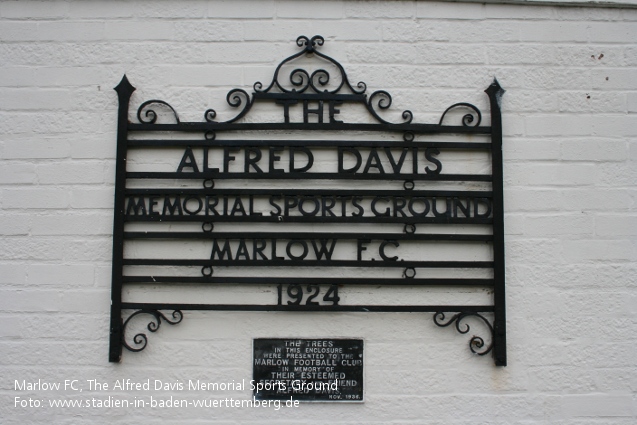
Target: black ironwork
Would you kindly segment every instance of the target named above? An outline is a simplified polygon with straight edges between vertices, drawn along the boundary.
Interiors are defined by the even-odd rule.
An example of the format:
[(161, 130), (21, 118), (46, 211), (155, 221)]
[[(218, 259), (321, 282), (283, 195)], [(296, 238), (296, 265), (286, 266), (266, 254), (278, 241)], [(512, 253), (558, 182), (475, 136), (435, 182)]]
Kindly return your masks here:
[[(113, 252), (110, 361), (120, 361), (122, 348), (139, 352), (147, 346), (146, 334), (136, 334), (131, 345), (123, 337), (130, 319), (144, 313), (153, 317), (147, 328), (154, 333), (163, 320), (170, 324), (180, 323), (185, 310), (372, 312), (432, 312), (436, 326), (455, 325), (458, 332), (467, 333), (470, 328), (461, 320), (472, 317), (486, 323), (491, 333), (487, 348), (482, 337), (474, 336), (469, 343), (472, 352), (483, 355), (492, 352), (496, 365), (506, 365), (506, 338), (503, 215), (502, 138), (500, 100), (504, 91), (495, 79), (486, 91), (490, 102), (490, 126), (482, 125), (484, 115), (471, 103), (455, 103), (445, 110), (436, 124), (415, 123), (412, 111), (404, 110), (398, 123), (384, 116), (392, 104), (392, 96), (382, 89), (368, 94), (365, 82), (352, 84), (342, 64), (321, 52), (323, 36), (299, 37), (296, 42), (300, 50), (279, 63), (269, 84), (255, 83), (251, 94), (241, 88), (228, 91), (226, 102), (238, 112), (219, 121), (215, 109), (206, 110), (203, 122), (183, 122), (170, 104), (156, 99), (143, 102), (136, 111), (137, 122), (129, 122), (129, 102), (134, 89), (125, 75), (116, 89), (119, 99)], [(270, 285), (277, 289), (273, 304), (202, 304), (127, 302), (122, 299), (123, 286), (135, 284), (202, 285)], [(340, 294), (352, 285), (402, 286), (485, 287), (493, 292), (493, 303), (484, 305), (341, 305)], [(402, 260), (395, 251), (402, 245), (435, 246), (439, 243), (489, 246), (493, 257), (485, 260), (450, 258), (443, 261), (423, 258)], [(139, 241), (205, 243), (212, 247), (208, 258), (143, 258), (124, 255), (124, 246)], [(175, 171), (127, 169), (128, 152), (151, 152), (171, 148), (184, 152), (175, 162)], [(439, 155), (458, 151), (490, 154), (492, 172), (450, 174)], [(302, 270), (315, 266), (327, 270), (349, 268), (384, 271), (395, 274), (351, 277), (321, 273), (320, 277), (269, 276), (261, 271)], [(248, 122), (244, 120), (257, 102), (268, 102), (281, 112), (281, 122)], [(374, 122), (346, 122), (346, 105), (361, 104)], [(168, 267), (185, 272), (175, 275), (125, 273), (124, 267)], [(315, 171), (314, 158), (317, 152), (332, 154), (334, 169)], [(399, 135), (400, 141), (351, 138), (352, 132)], [(161, 223), (197, 223), (201, 231), (172, 230)], [(323, 67), (313, 69), (292, 66), (300, 57), (318, 61)], [(334, 249), (348, 243), (356, 258), (336, 258)], [(428, 225), (460, 225), (459, 231), (437, 232), (424, 231)], [(456, 135), (452, 141), (417, 140), (424, 135)], [(375, 223), (380, 231), (355, 232), (354, 224)], [(360, 185), (345, 189), (326, 189), (336, 180)], [(435, 268), (464, 274), (446, 277), (429, 276)], [(490, 141), (462, 141), (456, 139), (462, 135), (480, 135)], [(240, 224), (257, 225), (257, 230), (223, 228)], [(133, 230), (135, 223), (145, 223), (154, 230)], [(464, 226), (491, 229), (488, 233), (467, 231)], [(319, 132), (339, 136), (333, 139), (311, 137)], [(241, 271), (229, 277), (219, 272), (230, 268)], [(494, 276), (470, 275), (466, 272), (491, 271)], [(461, 110), (460, 122), (454, 123), (450, 113)], [(370, 255), (370, 244), (377, 244), (376, 256)], [(178, 136), (188, 133), (201, 135), (199, 139)], [(122, 318), (123, 310), (132, 310), (125, 322)], [(171, 320), (163, 314), (164, 310), (173, 311)], [(281, 138), (281, 132), (292, 134), (293, 138)], [(482, 314), (493, 316), (493, 326)], [(349, 225), (346, 231), (338, 230), (338, 226)]]
[(491, 343), (487, 347), (483, 349), (485, 343), (482, 337), (474, 335), (471, 339), (469, 345), (472, 352), (479, 355), (486, 355), (493, 349), (494, 331), (490, 322), (485, 317), (478, 313), (474, 312), (463, 311), (454, 315), (446, 322), (444, 321), (446, 317), (444, 312), (436, 312), (434, 315), (434, 323), (441, 327), (446, 327), (455, 323), (456, 330), (461, 334), (465, 334), (469, 332), (470, 328), (469, 324), (464, 324), (464, 328), (461, 328), (461, 321), (468, 317), (473, 317), (481, 319), (487, 326), (490, 332)]
[(156, 332), (161, 325), (163, 319), (167, 324), (174, 325), (180, 323), (184, 317), (180, 310), (174, 310), (172, 314), (173, 320), (167, 318), (164, 314), (157, 310), (149, 309), (140, 309), (131, 314), (123, 323), (122, 330), (122, 345), (130, 351), (136, 352), (141, 351), (147, 346), (147, 336), (143, 333), (139, 333), (134, 336), (133, 341), (137, 347), (129, 345), (126, 341), (125, 334), (126, 327), (133, 318), (141, 314), (152, 315), (152, 320), (148, 323), (147, 328), (150, 332)]

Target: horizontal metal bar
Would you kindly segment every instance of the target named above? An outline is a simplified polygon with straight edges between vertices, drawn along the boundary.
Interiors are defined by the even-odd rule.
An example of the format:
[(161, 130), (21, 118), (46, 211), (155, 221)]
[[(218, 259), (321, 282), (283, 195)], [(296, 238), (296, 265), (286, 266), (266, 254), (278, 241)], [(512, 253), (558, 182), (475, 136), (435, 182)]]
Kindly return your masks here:
[(305, 100), (311, 100), (315, 101), (322, 100), (340, 100), (338, 101), (365, 103), (367, 102), (367, 95), (359, 94), (338, 94), (326, 92), (310, 93), (274, 93), (255, 92), (252, 97), (256, 100), (279, 100), (279, 99), (292, 101)]
[(174, 216), (170, 215), (159, 216), (137, 215), (125, 215), (125, 221), (130, 222), (196, 222), (200, 223), (209, 222), (218, 223), (223, 222), (232, 223), (302, 223), (325, 224), (352, 223), (376, 223), (423, 224), (456, 224), (479, 225), (489, 225), (493, 223), (493, 218), (469, 218), (443, 217), (391, 217), (373, 216), (355, 217), (351, 216), (345, 217), (320, 217), (320, 222), (317, 221), (317, 217), (295, 216), (278, 216), (274, 215), (252, 216), (215, 216), (211, 215), (207, 216), (203, 215)]
[(336, 123), (234, 123), (212, 122), (182, 122), (177, 124), (145, 124), (129, 123), (127, 130), (134, 132), (164, 132), (168, 131), (185, 132), (228, 131), (244, 131), (279, 130), (284, 131), (288, 130), (311, 131), (368, 131), (391, 132), (402, 132), (409, 131), (414, 133), (431, 134), (491, 134), (492, 130), (490, 126), (471, 127), (467, 126), (451, 126), (432, 124), (392, 124)]
[(490, 150), (492, 146), (491, 143), (469, 142), (435, 142), (429, 141), (415, 142), (368, 141), (334, 140), (266, 140), (262, 139), (248, 140), (172, 140), (140, 139), (138, 140), (128, 140), (128, 148), (134, 148), (141, 147), (145, 148), (186, 147), (266, 147), (311, 147), (324, 148), (346, 147), (367, 148), (371, 147), (384, 148), (428, 148), (481, 150)]
[(238, 180), (247, 179), (251, 180), (255, 179), (268, 180), (401, 180), (444, 181), (481, 181), (488, 182), (492, 181), (492, 176), (488, 174), (401, 174), (388, 173), (386, 174), (374, 173), (327, 173), (321, 172), (307, 173), (299, 172), (269, 173), (205, 172), (126, 172), (126, 178), (131, 179), (187, 179), (194, 180), (217, 179), (225, 179)]
[(223, 277), (207, 276), (195, 277), (189, 276), (185, 277), (173, 276), (123, 276), (122, 283), (149, 283), (153, 284), (160, 283), (199, 284), (228, 284), (233, 285), (237, 284), (260, 285), (276, 284), (331, 285), (368, 285), (377, 286), (381, 285), (394, 286), (408, 285), (413, 286), (475, 286), (486, 287), (493, 286), (495, 280), (489, 279), (418, 278), (383, 279), (379, 278), (311, 278), (257, 277)]
[(492, 268), (494, 263), (491, 261), (377, 261), (371, 260), (365, 261), (343, 260), (236, 260), (162, 259), (124, 259), (122, 264), (127, 265), (172, 266), (195, 266), (218, 267), (230, 267), (234, 266), (245, 267), (343, 267), (386, 268)]
[(363, 189), (349, 190), (303, 189), (244, 189), (238, 188), (234, 189), (210, 189), (206, 188), (196, 189), (174, 189), (152, 188), (135, 188), (131, 189), (127, 188), (125, 191), (125, 196), (146, 196), (153, 195), (157, 196), (176, 195), (214, 196), (235, 195), (276, 196), (300, 196), (304, 197), (315, 196), (337, 197), (354, 196), (362, 197), (373, 196), (382, 196), (387, 197), (396, 196), (412, 198), (417, 197), (468, 197), (491, 198), (494, 192), (490, 191), (467, 191), (445, 190), (406, 190), (402, 189), (392, 190), (367, 190)]
[(190, 304), (168, 303), (144, 303), (124, 302), (121, 309), (130, 309), (139, 310), (143, 309), (156, 310), (191, 310), (208, 311), (212, 310), (225, 311), (290, 311), (321, 312), (493, 312), (495, 308), (491, 305), (401, 305), (396, 306), (386, 305), (248, 305), (216, 304)]
[(346, 233), (280, 232), (249, 232), (245, 233), (233, 232), (163, 232), (139, 231), (137, 232), (124, 232), (124, 239), (230, 239), (234, 240), (241, 239), (273, 239), (296, 240), (307, 240), (326, 239), (349, 240), (367, 239), (376, 240), (401, 240), (424, 241), (473, 241), (471, 242), (493, 241), (493, 235), (459, 234), (429, 234), (425, 233), (421, 234), (411, 233), (392, 234), (386, 233)]

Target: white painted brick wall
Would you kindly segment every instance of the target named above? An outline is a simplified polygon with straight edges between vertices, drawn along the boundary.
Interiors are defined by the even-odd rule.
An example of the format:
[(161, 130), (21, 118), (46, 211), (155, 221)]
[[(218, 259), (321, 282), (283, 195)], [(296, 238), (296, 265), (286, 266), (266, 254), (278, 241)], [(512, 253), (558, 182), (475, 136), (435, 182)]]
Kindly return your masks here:
[[(3, 424), (168, 423), (270, 424), (293, 423), (380, 424), (635, 424), (637, 417), (637, 9), (531, 6), (419, 1), (0, 1), (0, 386), (0, 420)], [(125, 72), (137, 89), (131, 105), (156, 97), (171, 102), (185, 119), (198, 120), (207, 107), (222, 109), (229, 88), (251, 89), (253, 81), (268, 81), (278, 61), (297, 51), (293, 41), (301, 34), (326, 36), (325, 51), (343, 63), (351, 79), (394, 94), (394, 108), (413, 110), (417, 122), (436, 117), (453, 102), (468, 101), (488, 110), (483, 91), (495, 75), (507, 92), (503, 99), (507, 306), (509, 367), (495, 368), (490, 358), (473, 358), (467, 348), (468, 337), (433, 325), (430, 314), (385, 314), (293, 315), (257, 313), (190, 312), (178, 327), (162, 326), (143, 353), (124, 353), (122, 364), (107, 363), (112, 219), (117, 100), (113, 88)], [(14, 407), (15, 396), (47, 400), (103, 397), (105, 393), (87, 391), (86, 381), (206, 379), (215, 382), (250, 379), (252, 337), (358, 337), (366, 339), (365, 404), (304, 404), (296, 409), (151, 409)], [(15, 392), (14, 381), (81, 379), (85, 391)], [(210, 398), (248, 398), (247, 391), (209, 394)], [(129, 392), (111, 392), (116, 397), (135, 397)]]

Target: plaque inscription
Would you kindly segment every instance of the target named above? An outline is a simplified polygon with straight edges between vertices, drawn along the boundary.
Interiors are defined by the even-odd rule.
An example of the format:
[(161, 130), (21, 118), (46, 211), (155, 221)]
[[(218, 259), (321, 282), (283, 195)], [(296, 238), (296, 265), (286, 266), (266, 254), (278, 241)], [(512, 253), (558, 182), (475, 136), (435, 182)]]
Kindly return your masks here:
[(363, 339), (268, 339), (260, 338), (253, 340), (253, 364), (254, 398), (261, 400), (287, 400), (291, 399), (303, 401), (363, 401)]

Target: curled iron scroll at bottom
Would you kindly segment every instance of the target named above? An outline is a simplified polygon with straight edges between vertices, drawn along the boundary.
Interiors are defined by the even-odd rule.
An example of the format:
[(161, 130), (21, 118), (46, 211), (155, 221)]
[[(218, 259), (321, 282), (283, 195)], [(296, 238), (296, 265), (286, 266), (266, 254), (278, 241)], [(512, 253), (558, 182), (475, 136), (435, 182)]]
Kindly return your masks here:
[(445, 312), (436, 312), (433, 317), (434, 322), (437, 326), (446, 327), (454, 323), (456, 328), (459, 333), (464, 334), (468, 333), (470, 329), (469, 325), (465, 323), (463, 328), (461, 328), (461, 321), (468, 317), (476, 317), (482, 320), (486, 324), (490, 331), (491, 335), (491, 342), (484, 350), (485, 342), (481, 336), (474, 335), (471, 339), (469, 343), (470, 350), (474, 353), (482, 356), (487, 354), (492, 351), (493, 347), (494, 331), (493, 327), (487, 319), (478, 313), (470, 312), (461, 312), (452, 316), (451, 319), (445, 322)]
[(139, 333), (134, 336), (133, 341), (137, 347), (132, 347), (126, 342), (125, 335), (126, 327), (133, 317), (142, 314), (150, 314), (155, 319), (151, 319), (147, 326), (148, 330), (151, 332), (156, 332), (164, 319), (168, 324), (173, 325), (180, 323), (183, 318), (183, 313), (179, 310), (175, 310), (171, 313), (173, 320), (169, 319), (161, 312), (157, 310), (143, 309), (134, 312), (129, 316), (123, 324), (122, 343), (123, 346), (130, 351), (137, 352), (144, 350), (146, 348), (148, 340), (146, 334), (142, 333)]

